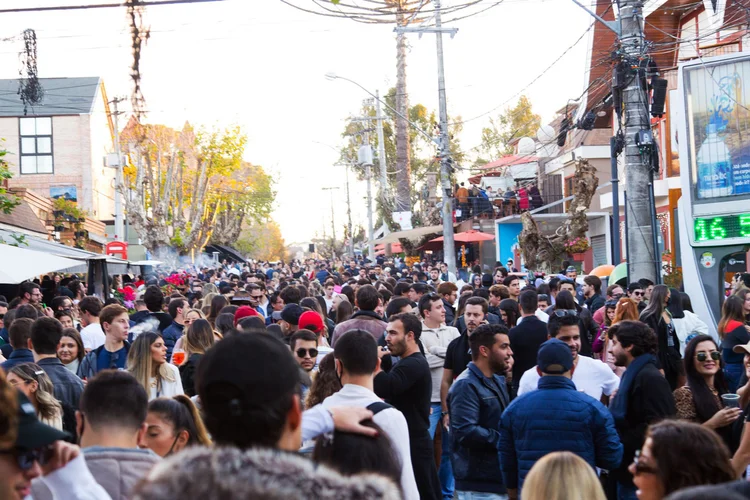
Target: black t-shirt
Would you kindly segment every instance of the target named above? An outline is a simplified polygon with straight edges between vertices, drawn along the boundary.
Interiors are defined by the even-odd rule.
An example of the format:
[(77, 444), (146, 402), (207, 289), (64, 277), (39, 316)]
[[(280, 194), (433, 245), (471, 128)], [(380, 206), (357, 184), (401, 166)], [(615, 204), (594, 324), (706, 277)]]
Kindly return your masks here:
[(450, 343), (447, 349), (445, 358), (444, 367), (452, 370), (454, 379), (460, 375), (467, 367), (472, 358), (471, 359), (470, 347), (468, 339), (468, 335), (464, 333)]
[(387, 372), (381, 372), (374, 378), (374, 392), (380, 397), (400, 411), (406, 419), (409, 432), (410, 440), (416, 441), (430, 436), (428, 432), (432, 390), (432, 382), (429, 366), (424, 355), (420, 353), (415, 353), (407, 357), (402, 358)]

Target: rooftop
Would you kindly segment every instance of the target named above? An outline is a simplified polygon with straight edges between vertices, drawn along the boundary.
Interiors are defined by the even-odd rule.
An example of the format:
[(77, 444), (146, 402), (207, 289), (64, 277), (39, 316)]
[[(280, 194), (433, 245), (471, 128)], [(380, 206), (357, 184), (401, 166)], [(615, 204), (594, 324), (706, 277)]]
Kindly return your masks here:
[(27, 106), (24, 113), (24, 103), (20, 100), (19, 89), (19, 79), (0, 79), (0, 117), (43, 116), (50, 116), (90, 114), (93, 110), (94, 104), (101, 80), (99, 77), (78, 77), (74, 78), (43, 78), (39, 80), (44, 93), (41, 103)]

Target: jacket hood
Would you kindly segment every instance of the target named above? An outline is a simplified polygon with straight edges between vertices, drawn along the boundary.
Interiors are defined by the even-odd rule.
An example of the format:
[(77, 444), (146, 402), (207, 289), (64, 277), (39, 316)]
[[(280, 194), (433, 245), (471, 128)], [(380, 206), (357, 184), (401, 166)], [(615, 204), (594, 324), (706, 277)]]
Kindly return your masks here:
[(367, 474), (345, 477), (326, 467), (318, 466), (311, 461), (293, 454), (271, 449), (259, 449), (242, 450), (227, 447), (213, 448), (194, 447), (160, 463), (152, 469), (144, 482), (140, 484), (130, 500), (158, 500), (178, 498), (199, 498), (203, 500), (287, 499), (319, 499), (342, 500), (401, 499), (400, 488), (387, 478), (374, 474)]

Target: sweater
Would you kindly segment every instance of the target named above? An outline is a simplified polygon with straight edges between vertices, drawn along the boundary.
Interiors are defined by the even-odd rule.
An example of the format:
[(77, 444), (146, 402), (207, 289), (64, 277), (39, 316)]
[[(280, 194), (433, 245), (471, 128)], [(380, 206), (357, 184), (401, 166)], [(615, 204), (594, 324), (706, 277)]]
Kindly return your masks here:
[(432, 383), (432, 389), (431, 402), (436, 403), (440, 403), (440, 390), (443, 373), (443, 368), (448, 347), (452, 341), (461, 335), (456, 328), (442, 324), (437, 328), (429, 328), (423, 324), (422, 333), (419, 340), (422, 344), (427, 362), (430, 368)]

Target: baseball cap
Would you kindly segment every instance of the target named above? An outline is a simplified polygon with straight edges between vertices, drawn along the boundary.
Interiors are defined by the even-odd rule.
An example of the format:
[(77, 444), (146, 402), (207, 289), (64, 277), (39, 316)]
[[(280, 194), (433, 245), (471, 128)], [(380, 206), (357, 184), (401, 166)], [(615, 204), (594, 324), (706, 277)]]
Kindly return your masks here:
[(298, 323), (299, 329), (307, 329), (317, 334), (323, 333), (324, 326), (323, 321), (321, 317), (317, 312), (313, 311), (305, 311), (299, 318)]
[(550, 339), (541, 344), (537, 354), (537, 366), (542, 373), (553, 374), (559, 375), (571, 370), (573, 366), (573, 359), (571, 350), (569, 346), (563, 342), (557, 339)]
[(743, 344), (737, 345), (733, 347), (733, 352), (743, 354), (750, 354), (750, 342), (746, 343), (748, 344)]
[(259, 313), (253, 308), (249, 306), (241, 306), (236, 310), (234, 317), (234, 324), (236, 325), (242, 319), (246, 317), (255, 316), (259, 316)]
[(281, 313), (281, 319), (292, 325), (298, 325), (300, 317), (303, 313), (302, 308), (297, 304), (292, 303), (285, 306)]
[(18, 427), (16, 439), (14, 446), (16, 449), (27, 450), (31, 450), (41, 448), (60, 440), (69, 440), (72, 436), (67, 433), (45, 424), (39, 421), (36, 415), (36, 411), (32, 403), (19, 391), (17, 391), (18, 405)]

